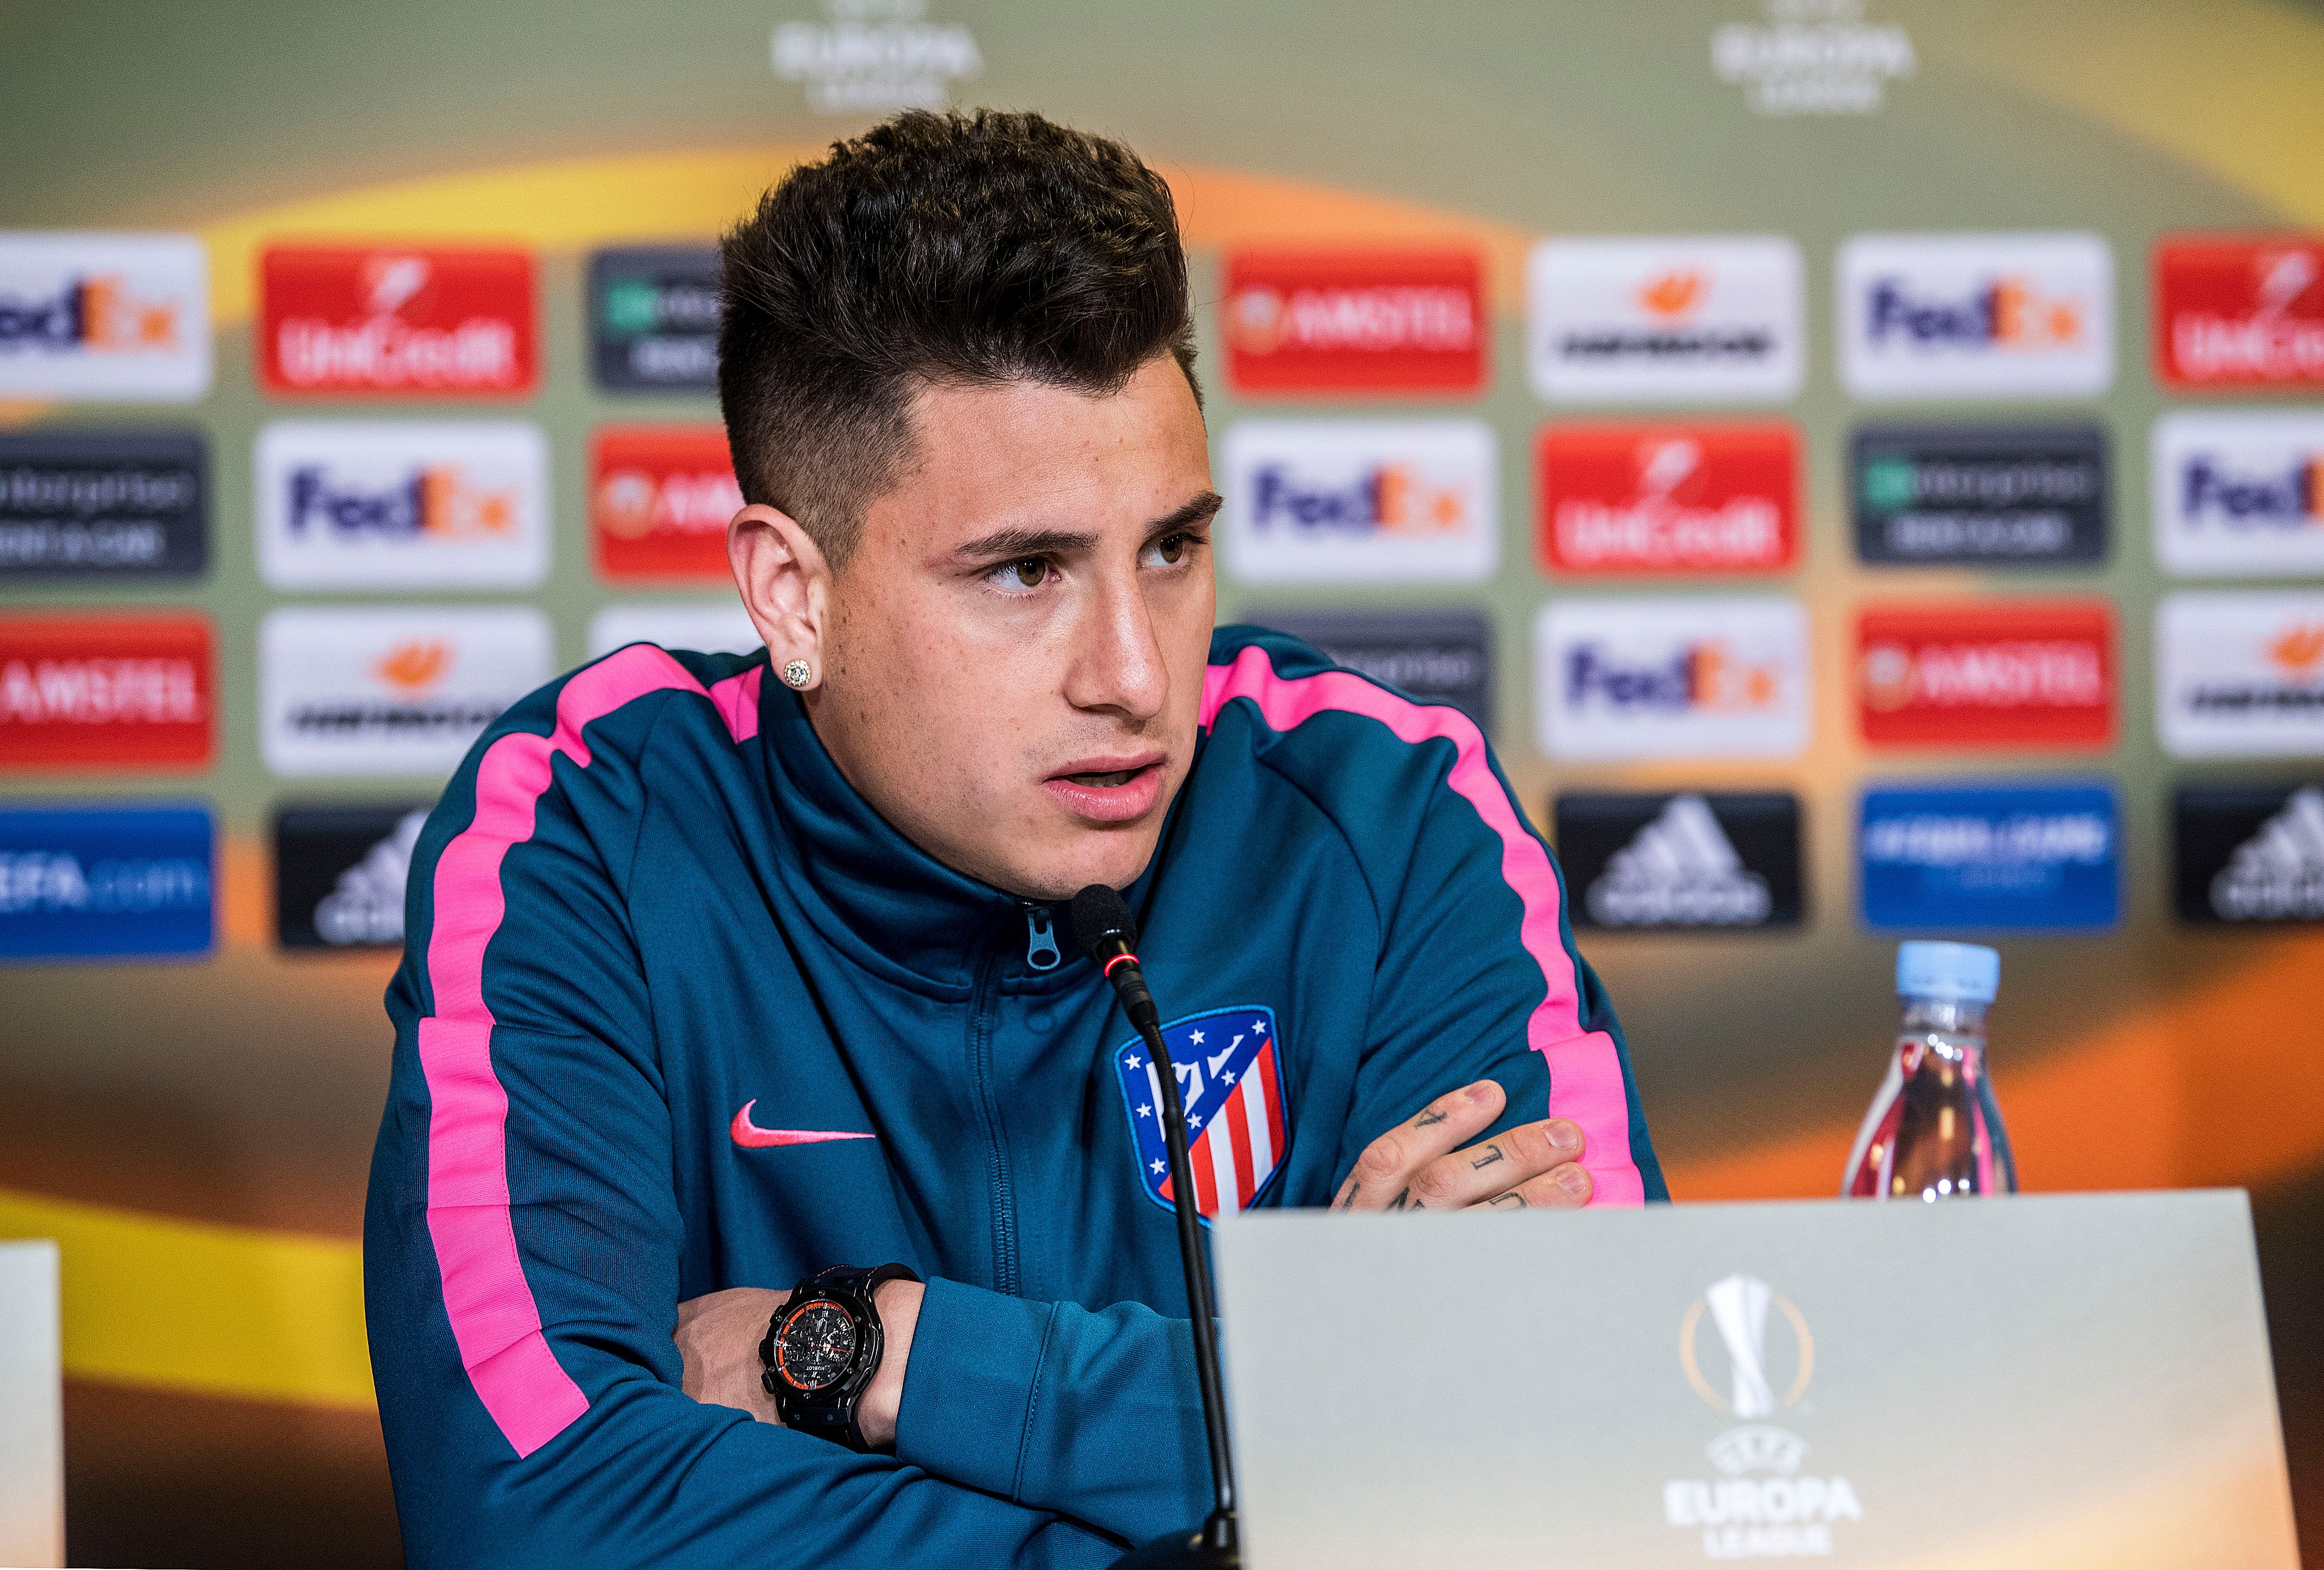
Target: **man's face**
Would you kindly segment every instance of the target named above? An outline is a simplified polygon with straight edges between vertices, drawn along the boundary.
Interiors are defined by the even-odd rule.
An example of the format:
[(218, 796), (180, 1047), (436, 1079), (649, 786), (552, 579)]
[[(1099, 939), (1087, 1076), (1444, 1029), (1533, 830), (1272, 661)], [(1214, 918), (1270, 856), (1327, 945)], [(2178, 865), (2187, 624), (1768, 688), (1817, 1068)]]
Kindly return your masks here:
[(1220, 500), (1212, 490), (1205, 431), (1186, 379), (1167, 354), (1150, 360), (1119, 393), (1102, 397), (1029, 382), (924, 390), (914, 407), (918, 463), (868, 509), (861, 543), (829, 583), (822, 684), (807, 696), (814, 725), (850, 783), (892, 824), (938, 860), (1004, 891), (1042, 900), (1064, 899), (1093, 882), (1123, 886), (1148, 866), (1167, 811), (1190, 769), (1215, 597), (1208, 535)]

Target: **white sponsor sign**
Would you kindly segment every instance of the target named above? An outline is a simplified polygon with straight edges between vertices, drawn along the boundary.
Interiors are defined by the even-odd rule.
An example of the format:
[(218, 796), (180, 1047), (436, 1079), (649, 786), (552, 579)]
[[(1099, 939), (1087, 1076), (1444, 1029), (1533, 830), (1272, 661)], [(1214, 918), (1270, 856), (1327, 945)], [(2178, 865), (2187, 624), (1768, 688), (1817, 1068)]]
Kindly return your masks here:
[(1246, 421), (1230, 429), (1223, 446), (1228, 491), (1222, 522), (1228, 565), (1243, 581), (1271, 583), (1474, 583), (1490, 577), (1499, 559), (1496, 442), (1488, 426), (1473, 420), (1436, 421)]
[(351, 422), (281, 421), (263, 427), (256, 445), (258, 557), (263, 578), (281, 589), (526, 588), (541, 583), (549, 567), (548, 453), (540, 429), (521, 422)]
[(0, 232), (0, 396), (179, 401), (201, 399), (212, 385), (212, 348), (207, 256), (200, 241), (186, 235), (93, 233)]
[(2114, 381), (2113, 262), (2107, 240), (2092, 233), (1876, 234), (1852, 236), (1840, 249), (1837, 298), (1841, 380), (1850, 394), (1866, 399), (2045, 398), (2098, 396)]
[(1535, 625), (1536, 729), (1542, 750), (1554, 759), (1582, 761), (1689, 757), (1790, 757), (1804, 750), (1811, 732), (1806, 623), (1801, 606), (1787, 598), (1567, 599), (1544, 606)]
[(664, 647), (709, 653), (755, 653), (766, 647), (740, 601), (732, 601), (682, 603), (622, 603), (605, 606), (593, 617), (588, 629), (588, 652), (594, 659), (632, 642), (650, 642)]
[(1803, 372), (1802, 265), (1796, 244), (1781, 236), (1549, 239), (1535, 245), (1528, 261), (1528, 363), (1533, 384), (1539, 396), (1555, 401), (1781, 401), (1799, 394)]
[(2152, 450), (2155, 548), (2161, 564), (2171, 572), (2193, 575), (2324, 575), (2324, 410), (2311, 409), (2172, 413), (2156, 421)]
[(261, 626), (261, 748), (271, 770), (284, 776), (444, 774), (455, 769), (474, 740), (504, 708), (550, 679), (552, 639), (546, 618), (530, 608), (479, 609), (335, 607), (274, 611)]
[(2184, 758), (2324, 755), (2324, 591), (2301, 592), (2182, 592), (2165, 596), (2158, 610), (2156, 643), (2158, 709), (2162, 739), (2168, 753)]

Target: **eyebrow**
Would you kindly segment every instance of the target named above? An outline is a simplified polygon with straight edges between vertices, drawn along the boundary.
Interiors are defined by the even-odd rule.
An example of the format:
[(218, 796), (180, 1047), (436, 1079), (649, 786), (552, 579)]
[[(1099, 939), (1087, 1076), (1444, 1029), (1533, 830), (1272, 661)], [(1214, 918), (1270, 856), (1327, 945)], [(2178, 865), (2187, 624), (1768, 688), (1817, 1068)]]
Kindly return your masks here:
[[(948, 559), (960, 563), (1010, 560), (1024, 557), (1068, 554), (1093, 548), (1100, 537), (1093, 530), (1005, 528), (964, 544), (948, 553)], [(1142, 537), (1148, 540), (1213, 517), (1222, 508), (1222, 499), (1217, 492), (1206, 490), (1146, 527)]]

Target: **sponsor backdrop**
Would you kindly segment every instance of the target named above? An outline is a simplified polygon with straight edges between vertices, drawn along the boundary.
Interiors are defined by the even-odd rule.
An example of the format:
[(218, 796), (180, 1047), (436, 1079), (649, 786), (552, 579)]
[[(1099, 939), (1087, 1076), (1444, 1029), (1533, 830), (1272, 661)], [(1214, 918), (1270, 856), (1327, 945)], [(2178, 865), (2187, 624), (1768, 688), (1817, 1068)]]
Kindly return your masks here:
[(712, 400), (715, 234), (788, 165), (899, 103), (1028, 105), (1130, 140), (1171, 179), (1191, 242), (1219, 482), (1223, 609), (1271, 621), (1486, 723), (1526, 808), (1564, 851), (1578, 935), (1619, 1001), (1673, 1186), (1682, 1199), (1831, 1193), (1893, 1030), (1892, 944), (1906, 933), (1989, 939), (2005, 955), (1991, 1065), (2031, 1188), (2245, 1184), (2255, 1191), (2298, 1498), (2324, 1521), (2324, 10), (2283, 0), (1965, 7), (1933, 0), (1096, 8), (1034, 0), (708, 0), (677, 13), (426, 1), (386, 14), (254, 1), (226, 12), (130, 4), (63, 11), (0, 57), (10, 170), (0, 216), (0, 1233), (63, 1241), (71, 1551), (87, 1563), (389, 1565), (398, 1556), (362, 1338), (355, 1236), (389, 1043), (381, 1007), (415, 823), (472, 737), (523, 690), (628, 638), (743, 646), (719, 539), (736, 500)]

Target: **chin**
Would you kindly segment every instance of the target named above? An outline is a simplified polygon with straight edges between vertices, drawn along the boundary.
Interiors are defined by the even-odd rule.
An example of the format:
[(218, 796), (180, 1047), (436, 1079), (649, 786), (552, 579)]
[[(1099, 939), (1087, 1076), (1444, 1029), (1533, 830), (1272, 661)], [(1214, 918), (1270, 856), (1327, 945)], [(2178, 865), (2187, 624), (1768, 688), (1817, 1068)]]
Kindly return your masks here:
[(1120, 889), (1135, 880), (1150, 862), (1159, 833), (1159, 814), (1155, 821), (1107, 830), (1074, 829), (1036, 865), (1020, 865), (1012, 882), (1024, 897), (1047, 902), (1068, 900), (1084, 887), (1100, 883)]

